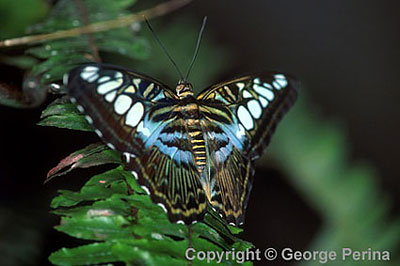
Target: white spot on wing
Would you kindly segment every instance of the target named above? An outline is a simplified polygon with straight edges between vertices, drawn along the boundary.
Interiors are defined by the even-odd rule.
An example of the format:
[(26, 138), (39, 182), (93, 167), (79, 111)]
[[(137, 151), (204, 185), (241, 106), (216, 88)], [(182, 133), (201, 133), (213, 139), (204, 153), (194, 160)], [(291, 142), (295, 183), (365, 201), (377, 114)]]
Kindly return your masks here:
[(230, 221), (229, 225), (236, 226), (235, 223), (231, 222)]
[(254, 84), (253, 87), (254, 89), (257, 93), (271, 101), (274, 99), (274, 93), (270, 90), (260, 85), (256, 84)]
[[(87, 81), (90, 82), (94, 81), (98, 76), (97, 71), (99, 70), (99, 68), (94, 66), (86, 66), (82, 71), (80, 75), (80, 76), (82, 79)], [(95, 78), (93, 80), (93, 76), (96, 76)]]
[(268, 83), (263, 83), (263, 86), (270, 90), (273, 90), (273, 87)]
[(91, 124), (93, 123), (93, 121), (91, 117), (87, 115), (85, 117), (87, 121)]
[(253, 97), (249, 91), (245, 90), (243, 92), (243, 97), (246, 98), (252, 98)]
[(141, 187), (149, 196), (150, 194), (150, 192), (148, 188), (142, 185)]
[(273, 86), (278, 90), (280, 90), (282, 88), (280, 84), (280, 83), (275, 80), (275, 81), (272, 82)]
[(239, 89), (240, 92), (245, 86), (245, 84), (241, 82), (236, 84)]
[(107, 102), (111, 102), (115, 99), (117, 92), (116, 90), (111, 92), (107, 94), (106, 93), (105, 99)]
[(120, 72), (116, 72), (114, 76), (116, 79), (122, 78), (123, 76), (124, 75)]
[(252, 81), (257, 84), (261, 84), (260, 78), (256, 78)]
[(102, 95), (108, 93), (110, 91), (115, 89), (119, 87), (123, 84), (123, 80), (121, 79), (117, 79), (119, 80), (112, 80), (104, 83), (98, 86), (97, 91), (98, 93)]
[(288, 82), (285, 76), (281, 74), (277, 74), (273, 77), (275, 77), (276, 81), (280, 86), (282, 88), (286, 87), (288, 83)]
[(99, 76), (98, 74), (95, 74), (91, 76), (87, 79), (87, 82), (91, 83), (95, 81)]
[(100, 69), (98, 67), (94, 66), (87, 66), (82, 70), (85, 72), (96, 72)]
[(101, 77), (98, 81), (98, 83), (103, 83), (109, 81), (111, 78), (108, 76), (105, 76)]
[(139, 86), (139, 85), (141, 81), (141, 79), (135, 78), (137, 79), (133, 79), (133, 83), (136, 87), (138, 90)]
[(161, 203), (156, 204), (161, 207), (164, 211), (166, 214), (167, 212), (167, 211), (166, 207)]
[(107, 143), (107, 145), (110, 149), (114, 149), (115, 151), (115, 146), (113, 144), (109, 143)]
[(136, 172), (135, 171), (131, 171), (132, 174), (136, 180), (138, 180), (138, 176)]
[(259, 97), (259, 100), (263, 108), (266, 108), (268, 105), (269, 104), (267, 100), (263, 97)]
[(181, 220), (179, 220), (175, 223), (179, 224), (183, 224), (185, 223)]
[(148, 128), (144, 128), (143, 126), (143, 122), (144, 121), (140, 122), (136, 130), (137, 132), (141, 132), (143, 135), (147, 137), (150, 136), (150, 130)]
[(132, 106), (126, 116), (125, 124), (134, 127), (138, 124), (142, 117), (144, 112), (144, 107), (142, 103), (138, 102)]
[(248, 109), (255, 119), (257, 119), (261, 117), (262, 111), (261, 107), (258, 101), (256, 100), (250, 100), (247, 104)]
[(123, 153), (123, 154), (125, 157), (127, 163), (131, 162), (130, 161), (130, 154), (126, 152)]
[(96, 129), (95, 128), (95, 133), (100, 137), (104, 136), (103, 135), (100, 130)]
[(243, 106), (239, 106), (238, 111), (237, 109), (237, 114), (240, 121), (247, 130), (249, 130), (253, 129), (254, 125), (254, 122), (252, 117), (247, 109)]
[(60, 89), (60, 85), (56, 84), (57, 83), (52, 83), (50, 84), (53, 89)]
[(77, 109), (81, 112), (84, 112), (84, 108), (80, 105), (77, 105)]
[[(237, 138), (240, 140), (245, 136), (245, 131), (244, 127), (240, 124), (238, 125), (239, 129), (236, 133)], [(215, 208), (214, 210), (216, 211)]]
[(121, 115), (125, 113), (130, 107), (132, 103), (132, 99), (129, 96), (125, 95), (119, 95), (114, 103), (114, 109), (117, 114)]

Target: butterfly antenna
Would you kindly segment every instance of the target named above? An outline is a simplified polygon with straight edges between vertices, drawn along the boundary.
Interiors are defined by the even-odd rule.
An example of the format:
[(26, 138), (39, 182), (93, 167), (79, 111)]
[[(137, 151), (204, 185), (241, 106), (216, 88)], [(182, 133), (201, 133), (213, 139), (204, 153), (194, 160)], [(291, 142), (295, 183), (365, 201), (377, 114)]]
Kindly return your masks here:
[(184, 80), (184, 78), (182, 73), (175, 62), (174, 61), (161, 41), (158, 37), (147, 19), (146, 17), (145, 20), (145, 21), (149, 29), (158, 43), (161, 47), (169, 59), (175, 67), (178, 72), (180, 76), (181, 80)]
[(190, 65), (188, 69), (187, 74), (185, 78), (185, 80), (186, 82), (188, 78), (193, 66), (198, 54), (201, 41), (203, 32), (204, 31), (207, 19), (207, 17), (206, 15), (203, 19), (202, 25), (199, 33), (195, 50), (195, 52)]

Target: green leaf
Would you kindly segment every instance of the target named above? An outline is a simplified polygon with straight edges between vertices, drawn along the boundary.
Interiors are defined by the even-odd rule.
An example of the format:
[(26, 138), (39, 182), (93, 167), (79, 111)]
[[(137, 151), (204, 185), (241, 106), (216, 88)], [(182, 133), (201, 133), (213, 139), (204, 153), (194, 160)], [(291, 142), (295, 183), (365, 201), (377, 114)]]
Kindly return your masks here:
[(63, 99), (59, 99), (55, 101), (51, 104), (43, 111), (41, 116), (41, 120), (37, 125), (46, 126), (52, 126), (60, 128), (64, 128), (76, 130), (93, 131), (92, 127), (87, 121), (83, 115), (81, 115), (74, 104), (67, 102), (65, 98)]
[(68, 248), (63, 248), (51, 254), (49, 258), (50, 262), (56, 265), (92, 265), (102, 263), (113, 262), (118, 260), (118, 257), (111, 251), (112, 243), (108, 242), (99, 242), (74, 248), (66, 249)]
[[(97, 210), (96, 209), (92, 209), (88, 211), (88, 215), (80, 217), (79, 216), (65, 217), (61, 218), (61, 224), (55, 227), (56, 229), (69, 235), (75, 237), (82, 239), (91, 240), (104, 240), (118, 238), (118, 239), (129, 238), (127, 239), (134, 237), (129, 227), (128, 228), (129, 223), (123, 216), (119, 215), (112, 214), (108, 214), (108, 210), (101, 209)], [(90, 213), (103, 213), (103, 215), (96, 216)], [(104, 215), (105, 212), (108, 215)]]
[[(151, 259), (157, 263), (163, 261), (174, 261), (170, 256), (174, 257), (170, 248), (175, 245), (174, 251), (180, 250), (180, 258), (184, 258), (184, 251), (187, 246), (186, 241), (170, 239), (174, 237), (181, 239), (187, 239), (187, 228), (183, 225), (170, 223), (162, 208), (152, 202), (149, 196), (133, 189), (133, 194), (127, 195), (127, 183), (122, 181), (130, 178), (129, 184), (134, 188), (139, 188), (128, 171), (123, 171), (120, 167), (93, 177), (83, 186), (80, 192), (60, 191), (61, 195), (53, 199), (52, 207), (57, 209), (53, 212), (63, 217), (60, 225), (56, 229), (74, 237), (88, 240), (107, 241), (112, 240), (117, 242), (124, 240), (125, 244), (134, 244), (137, 249), (133, 252), (123, 255), (124, 261), (140, 260), (144, 254), (152, 254)], [(237, 250), (244, 250), (253, 246), (249, 243), (240, 240), (232, 235), (225, 223), (225, 230), (222, 234), (203, 223), (193, 224), (193, 246), (199, 250), (230, 250), (234, 243)], [(212, 222), (214, 218), (210, 216), (207, 221), (216, 225), (220, 222)], [(115, 250), (117, 252), (126, 247), (121, 244)], [(159, 253), (167, 253), (164, 258)], [(148, 246), (149, 241), (157, 240)], [(218, 230), (223, 225), (217, 225)], [(86, 205), (81, 207), (82, 203)]]
[(86, 184), (85, 184), (79, 192), (74, 192), (66, 190), (60, 190), (61, 195), (58, 196), (53, 199), (51, 205), (52, 208), (63, 207), (70, 207), (84, 201), (92, 201), (101, 199), (105, 199), (110, 197), (114, 194), (120, 194), (127, 195), (127, 187), (124, 178), (124, 174), (120, 167), (92, 177)]
[(38, 124), (38, 125), (43, 126), (52, 126), (60, 128), (64, 128), (76, 130), (89, 131), (93, 131), (93, 128), (88, 124), (86, 119), (81, 115), (63, 114), (65, 115), (55, 115), (42, 119)]

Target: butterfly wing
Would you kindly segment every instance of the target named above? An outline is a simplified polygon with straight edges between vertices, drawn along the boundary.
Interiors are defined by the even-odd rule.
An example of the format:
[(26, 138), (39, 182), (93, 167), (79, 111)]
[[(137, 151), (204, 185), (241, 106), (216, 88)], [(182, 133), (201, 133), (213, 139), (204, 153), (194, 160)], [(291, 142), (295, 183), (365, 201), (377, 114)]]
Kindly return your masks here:
[(252, 161), (235, 146), (233, 140), (224, 131), (222, 127), (210, 121), (203, 121), (203, 130), (205, 133), (205, 142), (207, 149), (208, 167), (201, 177), (203, 188), (211, 205), (220, 215), (224, 217), (227, 222), (234, 225), (239, 225), (244, 222), (245, 214), (245, 210), (251, 189), (254, 172)]
[(244, 214), (252, 184), (253, 171), (252, 162), (260, 156), (269, 142), (278, 122), (284, 114), (292, 105), (296, 99), (299, 86), (299, 82), (292, 78), (278, 73), (270, 73), (258, 75), (251, 75), (218, 84), (201, 92), (197, 98), (201, 104), (200, 110), (203, 115), (203, 131), (208, 133), (206, 139), (210, 161), (210, 167), (214, 172), (209, 171), (206, 183), (209, 188), (204, 189), (211, 191), (207, 195), (213, 207), (226, 217), (227, 221), (234, 224), (239, 224), (243, 222)]
[(144, 149), (154, 144), (156, 137), (162, 129), (164, 122), (168, 120), (171, 113), (171, 109), (175, 102), (172, 90), (158, 82), (148, 77), (118, 67), (100, 64), (86, 64), (78, 67), (72, 70), (64, 79), (66, 87), (72, 101), (78, 103), (78, 109), (85, 114), (87, 119), (94, 127), (97, 134), (112, 148), (114, 148), (122, 153), (127, 153), (135, 155), (141, 155)]
[(87, 64), (74, 69), (63, 79), (72, 101), (77, 103), (80, 110), (94, 127), (96, 132), (110, 147), (119, 151), (124, 155), (126, 169), (132, 171), (140, 184), (150, 193), (153, 200), (167, 210), (169, 219), (174, 222), (181, 221), (189, 224), (196, 220), (200, 220), (204, 214), (206, 206), (206, 200), (199, 181), (199, 177), (192, 159), (186, 132), (182, 120), (178, 118), (177, 103), (177, 98), (172, 90), (159, 82), (146, 76), (114, 66), (101, 64)]
[(192, 150), (184, 121), (178, 118), (164, 127), (160, 133), (154, 146), (140, 157), (136, 157), (133, 161), (124, 163), (128, 169), (133, 170), (134, 176), (138, 179), (139, 183), (145, 186), (147, 193), (151, 195), (152, 200), (157, 203), (166, 211), (171, 222), (175, 222), (189, 224), (203, 220), (207, 205), (205, 193), (200, 182), (199, 172), (197, 171)]

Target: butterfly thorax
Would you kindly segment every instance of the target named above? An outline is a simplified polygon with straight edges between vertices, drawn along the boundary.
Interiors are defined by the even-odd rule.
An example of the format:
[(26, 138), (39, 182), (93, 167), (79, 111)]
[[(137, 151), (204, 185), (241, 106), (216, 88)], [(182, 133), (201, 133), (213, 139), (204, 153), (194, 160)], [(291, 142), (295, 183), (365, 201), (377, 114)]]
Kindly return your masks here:
[(179, 81), (178, 85), (176, 87), (176, 95), (180, 98), (178, 99), (182, 100), (188, 97), (193, 97), (194, 93), (193, 92), (192, 85), (189, 83), (185, 81)]

